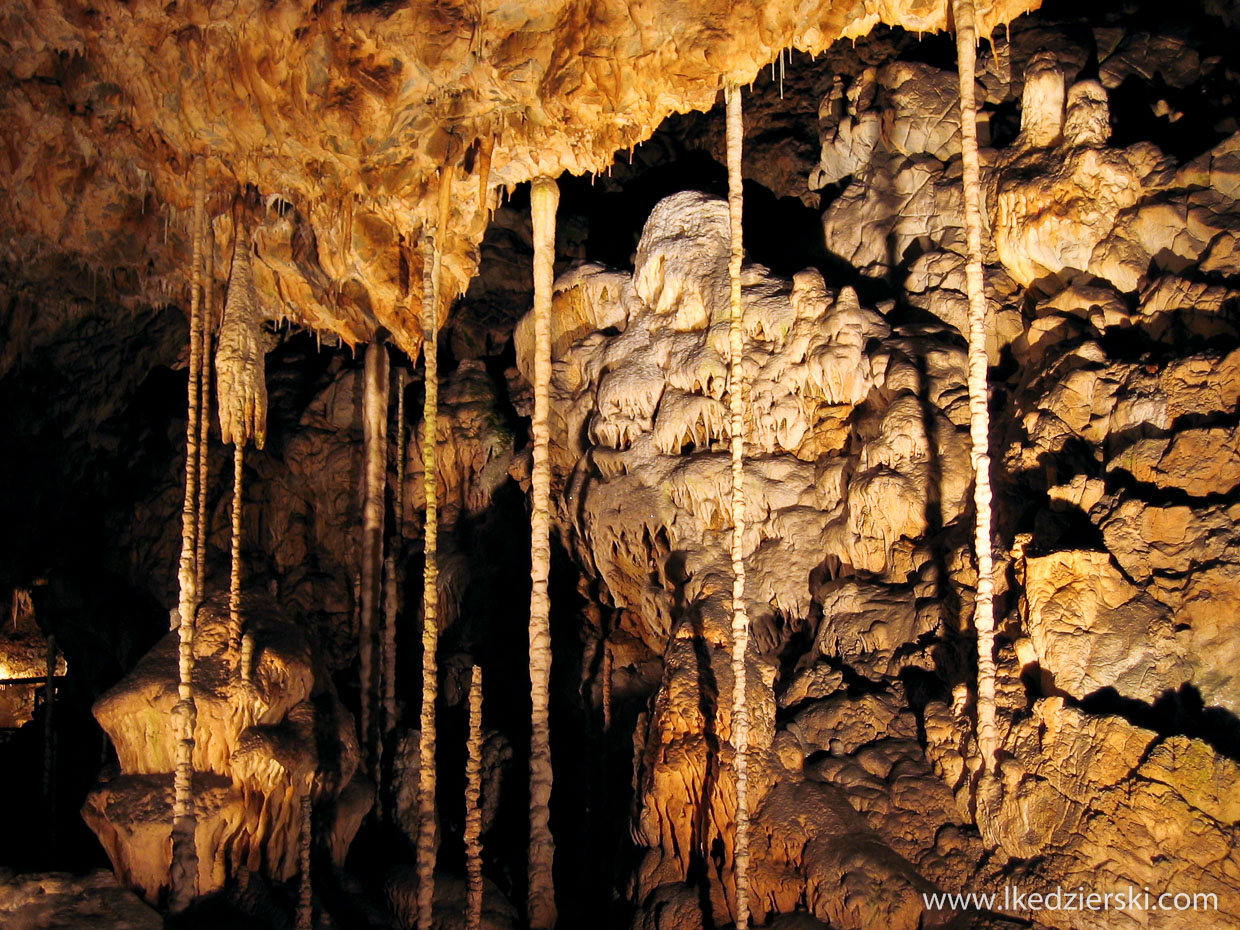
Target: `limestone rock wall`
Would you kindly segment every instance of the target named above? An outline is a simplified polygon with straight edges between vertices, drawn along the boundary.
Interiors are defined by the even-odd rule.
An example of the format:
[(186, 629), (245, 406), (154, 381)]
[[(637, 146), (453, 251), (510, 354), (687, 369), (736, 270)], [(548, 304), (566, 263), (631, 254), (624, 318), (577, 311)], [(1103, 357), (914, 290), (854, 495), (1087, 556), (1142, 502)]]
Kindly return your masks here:
[[(974, 579), (963, 340), (965, 313), (958, 129), (951, 106), (955, 75), (876, 43), (827, 90), (819, 110), (822, 156), (805, 178), (830, 198), (822, 219), (827, 247), (867, 280), (884, 279), (893, 298), (867, 306), (855, 290), (809, 269), (784, 280), (753, 263), (743, 270), (749, 575), (753, 895), (767, 918), (807, 911), (830, 927), (931, 927), (951, 916), (925, 909), (923, 893), (1018, 886), (1026, 891), (1143, 889), (1210, 894), (1220, 926), (1238, 919), (1236, 814), (1223, 800), (1237, 791), (1232, 592), (1237, 326), (1231, 239), (1240, 212), (1232, 182), (1234, 127), (1221, 120), (1207, 152), (1186, 157), (1148, 142), (1113, 146), (1110, 98), (1134, 75), (1192, 84), (1191, 51), (1180, 41), (1099, 26), (1089, 47), (1053, 23), (1014, 26), (1004, 63), (987, 50), (978, 79), (998, 145), (983, 152), (999, 555), (1002, 758), (998, 799), (975, 799), (970, 619)], [(734, 787), (731, 775), (726, 377), (727, 213), (722, 201), (689, 190), (664, 199), (650, 212), (630, 273), (578, 262), (557, 278), (553, 332), (552, 456), (561, 539), (595, 586), (603, 618), (593, 617), (613, 686), (639, 679), (650, 655), (661, 658), (661, 679), (637, 724), (632, 836), (641, 858), (631, 888), (636, 928), (676, 928), (731, 920)], [(1014, 913), (1052, 927), (1194, 927), (1203, 915), (1146, 908), (1142, 913)], [(529, 378), (533, 335), (528, 317), (517, 328), (518, 367)], [(1001, 926), (1004, 920), (969, 912), (955, 926)], [(1003, 106), (1019, 102), (1020, 126), (1003, 126)], [(1078, 77), (1092, 54), (1100, 63), (1098, 79)]]

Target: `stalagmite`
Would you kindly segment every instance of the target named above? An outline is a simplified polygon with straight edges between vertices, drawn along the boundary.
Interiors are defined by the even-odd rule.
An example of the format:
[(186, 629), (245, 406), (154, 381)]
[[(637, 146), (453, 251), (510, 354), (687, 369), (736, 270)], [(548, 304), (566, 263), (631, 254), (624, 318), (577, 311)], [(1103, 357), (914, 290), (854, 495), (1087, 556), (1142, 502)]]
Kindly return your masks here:
[(298, 901), (296, 920), (296, 930), (312, 930), (313, 922), (311, 872), (312, 820), (312, 799), (313, 777), (309, 777), (301, 795), (300, 808), (299, 859), (299, 878)]
[(551, 661), (550, 610), (548, 587), (550, 566), (550, 480), (548, 415), (551, 374), (551, 312), (554, 275), (555, 224), (559, 193), (555, 180), (540, 177), (531, 183), (531, 196), (534, 248), (534, 325), (535, 337), (531, 546), (531, 600), (529, 626), (529, 654), (532, 708), (532, 727), (530, 761), (530, 825), (528, 867), (528, 919), (531, 930), (549, 930), (557, 921), (553, 879), (554, 843), (550, 828), (549, 804), (553, 778), (549, 734), (549, 681)]
[(481, 793), (481, 764), (483, 749), (482, 724), (482, 669), (475, 665), (471, 670), (469, 701), (469, 726), (466, 761), (465, 821), (464, 838), (466, 850), (467, 892), (466, 930), (481, 930), (482, 892), (483, 893), (481, 832), (482, 824)]
[(423, 647), (419, 787), (419, 831), (417, 847), (419, 930), (431, 930), (436, 844), (435, 800), (436, 793), (435, 762), (436, 736), (435, 705), (438, 688), (438, 519), (436, 446), (438, 423), (438, 343), (440, 288), (443, 249), (451, 201), (452, 170), (445, 166), (440, 177), (437, 229), (424, 254), (423, 343), (425, 374), (422, 448), (425, 504), (423, 614), (422, 643)]
[(605, 733), (610, 730), (611, 720), (611, 712), (613, 665), (613, 654), (609, 641), (605, 638), (603, 642), (602, 679), (602, 693), (603, 727)]
[(212, 223), (204, 216), (205, 230), (204, 272), (202, 282), (203, 307), (201, 328), (203, 343), (199, 441), (197, 534), (195, 563), (196, 567), (196, 588), (200, 597), (205, 589), (206, 547), (209, 530), (207, 512), (208, 501), (210, 401), (211, 395), (211, 365), (206, 362), (211, 358), (214, 324), (214, 235)]
[(743, 341), (741, 283), (743, 252), (742, 227), (742, 186), (741, 153), (743, 130), (740, 88), (733, 87), (726, 90), (726, 154), (729, 190), (730, 246), (729, 268), (730, 290), (729, 362), (728, 389), (731, 423), (730, 436), (731, 458), (731, 556), (733, 572), (732, 612), (732, 644), (733, 702), (731, 718), (731, 740), (734, 748), (737, 803), (734, 854), (736, 894), (736, 928), (746, 930), (749, 921), (748, 880), (749, 851), (748, 842), (749, 818), (747, 793), (748, 711), (746, 700), (746, 673), (745, 656), (749, 635), (749, 623), (745, 600), (745, 570), (743, 550), (745, 507), (743, 480), (745, 386), (743, 378)]
[(371, 765), (371, 771), (377, 774), (374, 709), (376, 686), (373, 650), (380, 605), (386, 475), (386, 443), (389, 383), (388, 356), (380, 334), (376, 334), (366, 349), (364, 366), (363, 431), (363, 520), (361, 554), (361, 616), (359, 629), (360, 695), (360, 724), (363, 753)]
[(395, 678), (396, 662), (396, 627), (400, 604), (400, 592), (403, 586), (400, 567), (403, 563), (403, 514), (404, 502), (403, 489), (405, 474), (405, 440), (404, 404), (405, 374), (403, 369), (398, 369), (396, 382), (397, 400), (395, 453), (396, 457), (396, 475), (393, 497), (394, 526), (385, 563), (384, 618), (381, 646), (382, 722), (382, 734), (384, 741), (396, 727), (397, 714)]
[(217, 404), (222, 442), (234, 444), (234, 476), (231, 522), (229, 611), (230, 615), (230, 647), (241, 651), (241, 674), (246, 681), (251, 671), (249, 657), (245, 654), (240, 606), (242, 518), (244, 446), (252, 438), (259, 449), (264, 446), (267, 399), (265, 377), (265, 357), (261, 329), (262, 323), (253, 286), (250, 237), (237, 209), (234, 216), (235, 243), (223, 318), (221, 322), (216, 356)]
[(982, 780), (994, 774), (997, 739), (994, 704), (995, 688), (993, 597), (994, 588), (991, 531), (991, 504), (986, 337), (986, 301), (983, 276), (980, 175), (976, 122), (975, 81), (976, 35), (972, 0), (954, 0), (961, 110), (963, 182), (967, 249), (966, 284), (969, 307), (968, 389), (970, 414), (971, 455), (975, 476), (975, 546), (978, 578), (974, 617), (978, 648), (977, 739), (983, 767)]
[(199, 595), (196, 589), (197, 517), (197, 482), (200, 385), (203, 365), (199, 296), (202, 253), (202, 233), (205, 208), (205, 162), (200, 156), (194, 163), (194, 198), (191, 267), (190, 371), (187, 389), (188, 414), (186, 428), (186, 477), (182, 511), (182, 543), (178, 575), (179, 599), (178, 701), (173, 712), (181, 735), (176, 746), (169, 907), (174, 913), (184, 910), (195, 895), (198, 867), (195, 839), (197, 820), (193, 804), (193, 739), (196, 717), (192, 679), (193, 667), (193, 634)]

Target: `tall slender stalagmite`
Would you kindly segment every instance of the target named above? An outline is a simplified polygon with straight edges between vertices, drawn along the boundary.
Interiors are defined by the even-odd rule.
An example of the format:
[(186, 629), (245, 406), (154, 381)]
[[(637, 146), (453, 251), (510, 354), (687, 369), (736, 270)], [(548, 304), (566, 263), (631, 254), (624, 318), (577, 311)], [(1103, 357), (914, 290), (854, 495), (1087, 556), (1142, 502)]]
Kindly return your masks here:
[(729, 276), (730, 282), (729, 373), (728, 390), (731, 420), (730, 438), (731, 460), (731, 515), (732, 519), (731, 556), (733, 575), (732, 610), (732, 645), (733, 701), (731, 719), (731, 740), (734, 747), (737, 802), (734, 854), (736, 894), (736, 928), (746, 930), (749, 919), (749, 889), (748, 882), (749, 848), (748, 774), (747, 765), (749, 719), (746, 698), (746, 673), (745, 656), (749, 635), (749, 623), (745, 600), (746, 577), (743, 550), (745, 519), (745, 501), (743, 479), (745, 389), (743, 371), (743, 344), (741, 280), (743, 253), (742, 226), (742, 179), (741, 161), (743, 126), (740, 89), (733, 87), (726, 89), (726, 155), (729, 191), (730, 243)]
[(178, 573), (179, 595), (178, 701), (173, 712), (180, 732), (175, 764), (169, 908), (174, 912), (184, 911), (196, 893), (198, 863), (195, 842), (197, 819), (193, 804), (193, 736), (196, 723), (196, 708), (193, 689), (193, 636), (198, 602), (196, 557), (198, 546), (197, 502), (199, 409), (203, 363), (200, 312), (202, 238), (205, 210), (205, 161), (199, 156), (194, 162), (194, 203), (192, 221), (190, 352), (190, 368), (187, 390), (188, 415), (186, 429), (186, 476), (182, 515), (182, 543)]
[(972, 461), (975, 472), (975, 544), (978, 578), (974, 617), (978, 649), (977, 737), (983, 766), (983, 779), (994, 773), (997, 738), (994, 703), (995, 691), (992, 536), (988, 402), (986, 336), (986, 303), (983, 272), (980, 170), (976, 123), (975, 80), (976, 35), (973, 0), (953, 0), (957, 44), (962, 141), (963, 192), (967, 250), (966, 285), (969, 308), (968, 361), (968, 383)]
[(380, 607), (387, 454), (387, 431), (389, 380), (388, 355), (380, 333), (376, 332), (365, 353), (363, 412), (363, 521), (361, 547), (361, 619), (359, 632), (361, 748), (373, 775), (378, 777), (373, 704), (376, 693), (376, 682), (373, 650)]
[(466, 850), (467, 895), (466, 930), (480, 930), (483, 892), (481, 830), (482, 825), (481, 792), (481, 761), (483, 748), (482, 725), (482, 670), (475, 664), (471, 669), (466, 767), (465, 816), (464, 839)]
[(531, 601), (529, 625), (529, 654), (532, 708), (532, 729), (530, 759), (530, 826), (528, 864), (528, 919), (531, 930), (549, 930), (557, 921), (553, 879), (554, 842), (550, 827), (549, 805), (553, 779), (549, 732), (549, 681), (551, 661), (549, 582), (550, 560), (550, 480), (548, 416), (551, 373), (551, 314), (554, 277), (555, 230), (559, 193), (555, 180), (540, 177), (531, 183), (531, 202), (534, 248), (534, 326), (535, 338), (531, 541)]
[(251, 438), (259, 449), (264, 447), (267, 402), (262, 322), (253, 286), (250, 237), (238, 207), (234, 212), (235, 242), (223, 317), (221, 321), (216, 355), (217, 405), (222, 442), (234, 444), (234, 475), (229, 603), (230, 619), (230, 647), (240, 652), (240, 669), (243, 679), (249, 679), (253, 640), (251, 636), (242, 637), (242, 619), (240, 607), (241, 555), (244, 447)]
[(438, 646), (438, 512), (437, 505), (438, 355), (439, 311), (441, 296), (442, 250), (447, 233), (451, 202), (452, 169), (445, 165), (440, 176), (437, 225), (434, 239), (426, 244), (424, 255), (423, 341), (425, 377), (422, 448), (425, 502), (423, 616), (422, 641), (423, 645), (419, 785), (419, 831), (417, 847), (418, 891), (418, 930), (431, 930), (436, 848), (436, 731), (435, 708), (438, 686), (437, 650)]
[(210, 401), (211, 397), (211, 365), (206, 361), (211, 358), (214, 327), (214, 233), (209, 217), (204, 217), (204, 270), (202, 282), (202, 338), (203, 342), (199, 441), (197, 534), (195, 564), (196, 570), (196, 588), (201, 599), (205, 590), (206, 547), (209, 530), (207, 513), (208, 501)]
[(384, 566), (384, 613), (381, 643), (381, 699), (382, 703), (381, 750), (397, 723), (395, 676), (396, 670), (396, 628), (403, 578), (401, 568), (403, 561), (403, 523), (405, 464), (405, 438), (404, 405), (405, 371), (401, 368), (397, 370), (396, 384), (397, 400), (395, 454), (396, 458), (396, 471), (393, 501), (394, 525)]
[(311, 870), (312, 822), (312, 792), (314, 779), (312, 775), (307, 778), (301, 794), (300, 805), (299, 858), (299, 885), (296, 918), (296, 930), (313, 930), (313, 920)]

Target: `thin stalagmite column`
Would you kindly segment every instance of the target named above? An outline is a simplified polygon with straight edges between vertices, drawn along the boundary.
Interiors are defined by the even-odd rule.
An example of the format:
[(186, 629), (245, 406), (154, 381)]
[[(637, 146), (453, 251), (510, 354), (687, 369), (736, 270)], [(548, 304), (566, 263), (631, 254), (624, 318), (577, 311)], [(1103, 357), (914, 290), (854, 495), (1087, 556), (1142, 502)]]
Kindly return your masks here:
[(202, 369), (199, 436), (197, 533), (195, 563), (196, 573), (196, 589), (200, 599), (205, 591), (206, 547), (209, 532), (207, 512), (208, 504), (210, 403), (211, 399), (211, 366), (208, 362), (212, 355), (212, 338), (214, 327), (214, 233), (209, 218), (204, 217), (204, 271), (202, 283), (203, 306), (202, 319)]
[(230, 569), (229, 603), (230, 629), (234, 638), (241, 637), (236, 644), (240, 651), (240, 673), (243, 681), (249, 681), (251, 676), (252, 648), (252, 637), (241, 636), (242, 623), (241, 612), (241, 585), (242, 575), (241, 550), (243, 527), (243, 491), (244, 443), (239, 441), (234, 447), (233, 463), (234, 467), (233, 494), (231, 508)]
[(613, 679), (613, 665), (614, 659), (609, 639), (605, 637), (602, 644), (603, 651), (602, 668), (602, 690), (603, 728), (605, 733), (609, 732), (611, 723), (611, 710)]
[(169, 908), (175, 913), (184, 910), (196, 895), (198, 865), (195, 838), (197, 823), (193, 802), (193, 736), (196, 720), (193, 686), (193, 635), (199, 595), (196, 589), (198, 442), (202, 370), (204, 366), (201, 335), (200, 302), (203, 221), (205, 212), (205, 161), (199, 156), (194, 162), (194, 203), (192, 221), (190, 352), (190, 369), (187, 388), (186, 477), (182, 513), (182, 543), (178, 575), (179, 593), (178, 701), (173, 711), (179, 732), (175, 764)]
[(549, 576), (550, 566), (550, 480), (548, 415), (551, 374), (551, 321), (556, 215), (560, 193), (554, 180), (540, 177), (532, 182), (531, 192), (534, 250), (534, 324), (535, 338), (531, 544), (531, 600), (529, 626), (529, 654), (532, 708), (532, 727), (530, 761), (530, 826), (528, 864), (528, 919), (531, 930), (551, 930), (557, 916), (553, 879), (554, 842), (550, 827), (549, 805), (553, 780), (549, 730), (549, 679), (552, 658), (550, 628)]
[(741, 277), (743, 254), (742, 225), (742, 150), (743, 126), (740, 88), (732, 87), (726, 91), (726, 154), (729, 189), (730, 244), (729, 275), (730, 282), (729, 383), (731, 471), (731, 515), (732, 519), (731, 556), (733, 575), (732, 610), (732, 645), (733, 701), (731, 719), (731, 740), (734, 748), (737, 801), (734, 853), (736, 896), (736, 928), (746, 930), (749, 920), (749, 888), (748, 884), (749, 844), (748, 776), (747, 767), (749, 716), (746, 698), (746, 671), (745, 656), (749, 635), (749, 623), (745, 600), (746, 578), (743, 551), (745, 520), (745, 502), (743, 480), (745, 386), (744, 382)]
[(435, 708), (438, 689), (437, 651), (438, 647), (438, 511), (437, 504), (438, 356), (439, 311), (441, 296), (442, 249), (446, 235), (451, 201), (452, 169), (445, 166), (440, 177), (437, 227), (434, 238), (424, 244), (423, 340), (424, 376), (423, 444), (422, 448), (425, 509), (422, 649), (422, 680), (419, 754), (419, 830), (417, 847), (418, 893), (418, 930), (430, 930), (433, 915), (434, 871), (436, 855), (436, 731)]
[(389, 383), (388, 354), (377, 332), (365, 353), (363, 411), (363, 492), (361, 556), (361, 620), (359, 630), (361, 748), (372, 773), (378, 775), (374, 733), (374, 704), (376, 685), (373, 649), (380, 608), (387, 451), (386, 447)]
[(481, 831), (482, 825), (481, 788), (483, 739), (482, 732), (482, 670), (476, 664), (471, 670), (466, 767), (465, 816), (464, 838), (466, 851), (467, 895), (466, 930), (481, 930), (481, 919), (483, 892)]
[(393, 494), (394, 525), (385, 565), (384, 617), (381, 647), (382, 716), (382, 735), (385, 742), (396, 726), (397, 718), (395, 678), (396, 662), (396, 632), (397, 618), (400, 608), (400, 592), (402, 588), (401, 567), (403, 563), (403, 522), (405, 466), (406, 462), (405, 447), (406, 443), (404, 402), (405, 374), (403, 368), (397, 370), (396, 386), (397, 400), (395, 453), (396, 457), (396, 473)]
[(304, 787), (300, 801), (299, 859), (299, 880), (298, 901), (296, 917), (296, 930), (313, 930), (313, 920), (311, 870), (312, 822), (312, 798), (311, 793), (314, 779), (311, 775)]
[(975, 472), (975, 544), (978, 578), (974, 617), (978, 648), (977, 735), (984, 775), (994, 774), (997, 743), (994, 702), (995, 690), (992, 535), (988, 401), (986, 337), (986, 303), (983, 272), (980, 172), (976, 123), (975, 81), (976, 33), (972, 0), (954, 0), (960, 95), (964, 208), (967, 250), (966, 285), (969, 307), (968, 358), (968, 384), (972, 461)]

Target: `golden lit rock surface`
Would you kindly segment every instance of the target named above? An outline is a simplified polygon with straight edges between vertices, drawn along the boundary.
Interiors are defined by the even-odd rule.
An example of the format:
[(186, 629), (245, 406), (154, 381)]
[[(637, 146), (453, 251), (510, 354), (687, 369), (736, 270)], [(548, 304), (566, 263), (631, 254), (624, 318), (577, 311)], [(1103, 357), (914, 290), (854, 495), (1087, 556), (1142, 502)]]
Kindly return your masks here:
[[(873, 0), (851, 5), (825, 0), (792, 5), (765, 0), (736, 4), (687, 4), (670, 0), (604, 5), (571, 0), (384, 3), (192, 3), (172, 9), (150, 0), (127, 4), (110, 0), (84, 9), (73, 4), (9, 5), (0, 19), (6, 39), (0, 62), (5, 89), (0, 115), (10, 129), (0, 166), (0, 214), (8, 231), (0, 256), (33, 283), (68, 269), (93, 269), (91, 291), (129, 301), (158, 299), (186, 288), (178, 258), (187, 253), (190, 157), (208, 155), (209, 202), (224, 259), (233, 251), (228, 205), (248, 184), (255, 190), (250, 202), (259, 298), (271, 316), (329, 332), (354, 345), (382, 325), (412, 357), (419, 346), (420, 235), (432, 213), (437, 171), (453, 171), (458, 191), (445, 247), (446, 292), (462, 293), (477, 266), (479, 244), (499, 189), (537, 177), (602, 171), (622, 151), (644, 141), (670, 113), (709, 109), (724, 83), (747, 83), (783, 48), (819, 53), (841, 37), (857, 37), (882, 22), (921, 32), (946, 28), (946, 2)], [(978, 4), (982, 34), (1037, 6), (1036, 0), (997, 0)], [(229, 264), (215, 263), (221, 280)]]
[[(303, 633), (279, 617), (261, 597), (246, 596), (242, 602), (245, 636), (253, 637), (253, 669), (245, 679), (240, 672), (241, 651), (231, 643), (227, 595), (216, 595), (200, 609), (194, 642), (194, 686), (198, 711), (194, 733), (194, 796), (197, 815), (198, 895), (220, 890), (243, 867), (283, 881), (297, 875), (301, 796), (308, 792), (328, 830), (323, 842), (340, 864), (372, 793), (358, 772), (359, 755), (352, 716), (343, 708), (330, 685), (317, 680)], [(122, 882), (154, 902), (168, 882), (174, 732), (166, 723), (177, 694), (176, 632), (159, 642), (131, 674), (97, 701), (94, 712), (116, 747), (122, 773), (98, 784), (88, 797), (82, 815), (100, 839)]]

